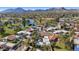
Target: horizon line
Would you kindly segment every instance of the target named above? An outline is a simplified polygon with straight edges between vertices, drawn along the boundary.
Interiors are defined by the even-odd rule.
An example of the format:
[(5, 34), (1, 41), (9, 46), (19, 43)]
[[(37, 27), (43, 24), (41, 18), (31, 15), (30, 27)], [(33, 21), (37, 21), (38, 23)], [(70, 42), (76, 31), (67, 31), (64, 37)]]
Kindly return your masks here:
[[(26, 10), (45, 10), (51, 8), (62, 8), (60, 7), (0, 7), (0, 11), (3, 11), (7, 9), (13, 9), (18, 8), (22, 8)], [(79, 7), (63, 7), (66, 9), (79, 9)]]

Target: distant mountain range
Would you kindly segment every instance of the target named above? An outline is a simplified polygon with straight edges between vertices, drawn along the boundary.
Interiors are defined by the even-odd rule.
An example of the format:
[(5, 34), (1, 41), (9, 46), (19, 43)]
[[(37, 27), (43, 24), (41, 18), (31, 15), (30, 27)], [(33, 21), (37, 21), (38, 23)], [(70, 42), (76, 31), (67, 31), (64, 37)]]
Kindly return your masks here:
[[(34, 10), (26, 10), (22, 8), (18, 7), (19, 8), (11, 9), (7, 9), (3, 11), (0, 12), (3, 13), (22, 13), (35, 11), (46, 11), (59, 10), (69, 10), (63, 7), (57, 7), (59, 8), (53, 7), (55, 8), (49, 8), (45, 10), (40, 9)], [(75, 9), (69, 9), (72, 10), (77, 10)]]
[(4, 13), (23, 13), (27, 11), (22, 8), (17, 8), (15, 9), (7, 9), (3, 11), (0, 12)]

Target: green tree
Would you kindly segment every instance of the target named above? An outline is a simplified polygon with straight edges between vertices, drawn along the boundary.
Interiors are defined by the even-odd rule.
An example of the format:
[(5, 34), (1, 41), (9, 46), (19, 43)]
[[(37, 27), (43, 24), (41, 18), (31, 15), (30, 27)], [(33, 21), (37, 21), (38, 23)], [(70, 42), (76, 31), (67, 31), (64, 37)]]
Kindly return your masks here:
[(23, 19), (22, 23), (24, 27), (26, 26), (26, 22), (25, 18), (21, 18)]

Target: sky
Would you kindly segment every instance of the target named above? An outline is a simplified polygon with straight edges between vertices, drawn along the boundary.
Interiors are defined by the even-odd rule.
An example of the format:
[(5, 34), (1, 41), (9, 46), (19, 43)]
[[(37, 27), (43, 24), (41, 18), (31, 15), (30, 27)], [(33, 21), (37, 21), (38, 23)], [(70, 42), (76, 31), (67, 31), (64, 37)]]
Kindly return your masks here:
[[(42, 9), (44, 10), (50, 8), (48, 7), (20, 7), (26, 10), (31, 10)], [(18, 7), (0, 7), (0, 11), (2, 11), (8, 9), (14, 9)]]
[[(32, 10), (41, 9), (45, 10), (46, 9), (53, 8), (51, 7), (20, 7), (26, 10)], [(8, 9), (14, 9), (18, 7), (0, 7), (0, 11), (2, 11)], [(79, 7), (64, 7), (67, 9), (79, 9)]]

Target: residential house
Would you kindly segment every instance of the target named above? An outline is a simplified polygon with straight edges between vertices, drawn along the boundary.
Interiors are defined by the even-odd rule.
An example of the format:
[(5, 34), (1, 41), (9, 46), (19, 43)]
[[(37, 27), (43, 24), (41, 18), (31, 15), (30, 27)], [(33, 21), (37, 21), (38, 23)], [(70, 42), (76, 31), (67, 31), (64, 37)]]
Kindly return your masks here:
[(79, 24), (75, 24), (74, 30), (77, 32), (79, 32)]
[(0, 41), (0, 49), (3, 49), (5, 46), (6, 42), (4, 42)]
[(0, 42), (0, 50), (7, 51), (16, 45), (15, 43), (5, 42)]
[(28, 25), (35, 26), (36, 24), (34, 20), (32, 19), (24, 19), (27, 21)]
[(56, 27), (49, 27), (45, 30), (50, 31), (51, 31), (54, 32), (52, 31), (59, 29)]
[(43, 31), (39, 32), (39, 33), (41, 37), (48, 36), (54, 34), (52, 32), (48, 32)]
[(26, 38), (31, 38), (31, 32), (26, 32)]
[(0, 19), (0, 27), (4, 25), (2, 21)]
[(57, 30), (52, 33), (56, 34), (57, 33), (58, 34), (63, 33), (67, 33), (69, 31), (63, 30)]
[(28, 37), (26, 38), (30, 38), (31, 32), (24, 31), (21, 31), (17, 32), (17, 34), (18, 35), (23, 38)]
[(50, 42), (48, 36), (44, 36), (43, 41), (44, 44), (46, 45), (50, 45)]
[(36, 27), (38, 31), (42, 31), (42, 27), (40, 26), (38, 26)]
[(59, 19), (58, 28), (60, 29), (68, 22), (70, 22), (68, 21), (72, 19), (70, 18), (61, 18)]
[(3, 38), (3, 40), (4, 42), (17, 40), (21, 40), (22, 38), (20, 36), (16, 35), (10, 35), (8, 36)]
[(36, 45), (39, 46), (43, 46), (44, 45), (43, 42), (37, 42)]
[(7, 40), (12, 41), (12, 40), (16, 40), (16, 35), (9, 35), (7, 38)]
[(8, 42), (7, 41), (6, 46), (11, 49), (12, 48), (17, 44), (13, 43)]
[(74, 49), (75, 51), (79, 51), (79, 32), (74, 32), (76, 33), (73, 40), (74, 40)]
[(26, 36), (26, 31), (20, 31), (16, 33), (18, 34), (17, 35), (21, 36), (22, 37)]
[(59, 34), (54, 33), (50, 32), (40, 32), (40, 36), (43, 38), (43, 42), (46, 44), (50, 44), (50, 42), (56, 42), (60, 39), (57, 38), (59, 38)]
[(8, 24), (15, 24), (15, 21), (12, 19), (10, 19), (6, 22), (8, 22)]
[(28, 32), (33, 32), (35, 30), (33, 28), (29, 28), (25, 30)]
[(74, 39), (74, 44), (79, 44), (79, 32), (75, 32)]
[(37, 39), (39, 40), (35, 42), (36, 44), (36, 46), (43, 46), (44, 44), (42, 39)]
[(56, 42), (60, 39), (58, 39), (59, 35), (57, 34), (53, 34), (48, 36), (50, 42), (53, 42), (51, 41)]

